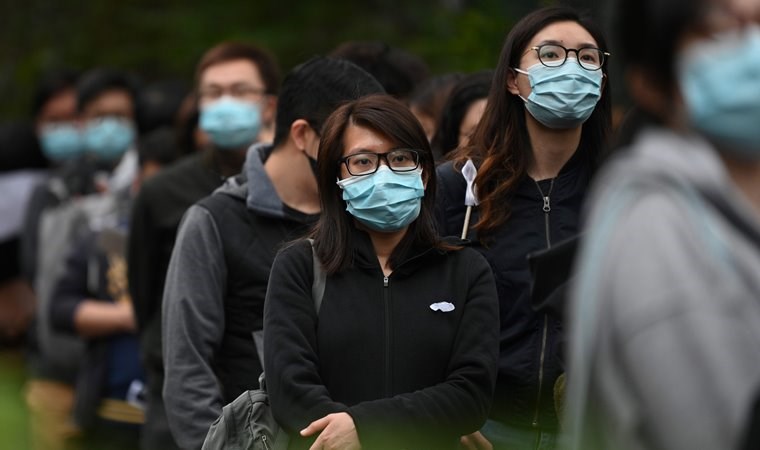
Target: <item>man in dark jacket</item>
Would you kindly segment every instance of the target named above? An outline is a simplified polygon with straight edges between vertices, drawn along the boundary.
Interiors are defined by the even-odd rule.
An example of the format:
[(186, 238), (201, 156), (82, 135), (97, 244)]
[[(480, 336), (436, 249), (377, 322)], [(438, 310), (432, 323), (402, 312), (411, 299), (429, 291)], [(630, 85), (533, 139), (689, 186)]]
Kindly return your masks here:
[(168, 270), (163, 302), (164, 363), (166, 374), (164, 393), (167, 415), (173, 434), (182, 449), (199, 449), (211, 424), (221, 413), (222, 407), (246, 390), (258, 387), (258, 377), (262, 370), (251, 333), (262, 328), (263, 306), (271, 264), (280, 245), (305, 233), (314, 222), (320, 210), (314, 167), (318, 149), (321, 126), (327, 117), (340, 103), (383, 90), (378, 81), (350, 62), (325, 58), (315, 58), (295, 68), (286, 78), (280, 94), (273, 145), (261, 144), (249, 149), (243, 172), (210, 196), (190, 208), (183, 219)]
[[(254, 142), (264, 139), (273, 117), (279, 80), (279, 69), (274, 59), (265, 50), (246, 44), (226, 42), (218, 45), (207, 51), (201, 59), (196, 70), (196, 92), (201, 113), (201, 128), (208, 132), (210, 143), (198, 152), (180, 161), (145, 184), (135, 202), (131, 222), (131, 233), (128, 250), (129, 286), (134, 305), (148, 385), (147, 421), (143, 431), (142, 448), (146, 450), (176, 448), (168, 428), (161, 398), (163, 375), (161, 348), (161, 301), (165, 276), (180, 221), (187, 208), (219, 187), (225, 178), (239, 173), (248, 147)], [(237, 129), (225, 129), (224, 124), (234, 122)], [(225, 122), (219, 119), (225, 117), (232, 119)]]

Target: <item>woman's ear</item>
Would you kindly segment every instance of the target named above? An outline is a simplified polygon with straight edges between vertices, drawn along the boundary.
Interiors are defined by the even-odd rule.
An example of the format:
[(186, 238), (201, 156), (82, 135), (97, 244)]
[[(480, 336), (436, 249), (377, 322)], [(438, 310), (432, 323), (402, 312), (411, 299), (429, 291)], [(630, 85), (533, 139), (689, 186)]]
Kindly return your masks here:
[(517, 72), (513, 69), (510, 68), (507, 73), (507, 91), (512, 94), (518, 96), (520, 95), (520, 93), (517, 82)]

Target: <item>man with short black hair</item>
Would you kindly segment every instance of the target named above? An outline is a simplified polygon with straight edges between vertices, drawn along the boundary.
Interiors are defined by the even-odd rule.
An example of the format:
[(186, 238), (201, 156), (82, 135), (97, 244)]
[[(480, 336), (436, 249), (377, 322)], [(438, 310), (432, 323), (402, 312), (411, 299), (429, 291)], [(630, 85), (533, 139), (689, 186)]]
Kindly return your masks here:
[(251, 333), (262, 328), (263, 306), (271, 264), (280, 245), (303, 234), (315, 223), (320, 207), (314, 170), (319, 144), (321, 126), (332, 111), (341, 103), (370, 94), (383, 92), (383, 88), (372, 76), (350, 62), (318, 57), (298, 66), (286, 77), (279, 98), (274, 143), (257, 145), (249, 150), (243, 172), (227, 181), (226, 185), (189, 209), (180, 228), (167, 275), (163, 304), (164, 363), (166, 371), (164, 394), (168, 418), (173, 434), (182, 449), (199, 449), (211, 424), (221, 413), (223, 405), (230, 402), (247, 389), (258, 388), (258, 378), (263, 369)]

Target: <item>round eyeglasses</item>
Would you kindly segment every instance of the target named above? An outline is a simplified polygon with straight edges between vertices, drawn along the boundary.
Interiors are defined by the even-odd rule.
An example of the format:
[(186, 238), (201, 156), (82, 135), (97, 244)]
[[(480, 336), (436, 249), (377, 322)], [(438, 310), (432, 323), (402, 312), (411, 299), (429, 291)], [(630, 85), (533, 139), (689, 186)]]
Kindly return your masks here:
[(419, 167), (420, 158), (420, 154), (417, 150), (409, 149), (397, 149), (384, 153), (378, 153), (367, 151), (361, 151), (344, 157), (339, 160), (339, 164), (345, 164), (349, 174), (354, 176), (361, 175), (369, 175), (375, 173), (378, 169), (380, 165), (380, 160), (384, 159), (389, 169), (395, 172), (408, 172), (413, 171)]
[(593, 47), (585, 47), (578, 49), (569, 49), (557, 44), (543, 44), (538, 46), (530, 47), (528, 51), (532, 50), (536, 51), (540, 62), (545, 66), (550, 67), (558, 67), (563, 65), (566, 61), (570, 52), (574, 52), (581, 67), (587, 70), (594, 71), (601, 69), (604, 64), (606, 57), (610, 56), (610, 53), (602, 51), (601, 49)]

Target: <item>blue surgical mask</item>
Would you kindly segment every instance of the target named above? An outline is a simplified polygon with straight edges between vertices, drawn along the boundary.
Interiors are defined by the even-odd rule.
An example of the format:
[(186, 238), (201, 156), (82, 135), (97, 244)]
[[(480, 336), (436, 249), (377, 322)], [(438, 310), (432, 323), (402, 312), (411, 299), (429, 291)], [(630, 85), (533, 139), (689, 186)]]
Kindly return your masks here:
[(56, 162), (60, 162), (72, 159), (80, 156), (83, 152), (84, 148), (82, 132), (74, 123), (67, 122), (44, 125), (40, 129), (39, 137), (41, 148), (45, 156), (50, 160)]
[(237, 100), (231, 97), (222, 97), (222, 98), (204, 107), (200, 113), (199, 125), (201, 130), (208, 134), (213, 144), (218, 148), (223, 149), (234, 150), (247, 147), (254, 142), (261, 128), (261, 114), (259, 106), (253, 103)]
[(394, 172), (382, 164), (374, 174), (354, 176), (341, 180), (337, 183), (343, 191), (343, 198), (347, 203), (347, 211), (360, 222), (372, 230), (383, 232), (390, 232), (400, 230), (414, 221), (419, 215), (421, 208), (421, 200), (424, 195), (424, 187), (421, 176), (422, 170), (418, 169), (414, 171), (399, 173)]
[(575, 58), (568, 58), (562, 66), (554, 67), (548, 67), (539, 62), (525, 71), (517, 68), (513, 70), (528, 76), (532, 91), (526, 100), (522, 97), (528, 111), (536, 120), (549, 128), (556, 129), (567, 129), (579, 127), (591, 116), (601, 95), (601, 89), (603, 74), (601, 69), (593, 71), (582, 68)]
[(720, 145), (721, 149), (745, 158), (760, 159), (760, 25), (753, 25), (741, 30), (735, 30), (717, 35), (710, 40), (695, 44), (679, 55), (677, 66), (678, 79), (691, 125), (697, 130)]
[(127, 119), (119, 117), (103, 117), (105, 118), (92, 119), (85, 125), (83, 135), (84, 145), (87, 152), (95, 155), (98, 159), (111, 162), (119, 159), (129, 148), (134, 143), (135, 135), (135, 130), (131, 121)]

